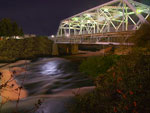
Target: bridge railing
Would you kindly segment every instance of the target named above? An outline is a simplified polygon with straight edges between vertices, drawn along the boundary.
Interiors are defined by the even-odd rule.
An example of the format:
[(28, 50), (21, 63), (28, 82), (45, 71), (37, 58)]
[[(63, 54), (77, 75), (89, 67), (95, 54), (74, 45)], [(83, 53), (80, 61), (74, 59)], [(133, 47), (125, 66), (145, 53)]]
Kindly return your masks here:
[(53, 40), (55, 43), (68, 44), (114, 44), (118, 43), (116, 44), (126, 43), (127, 39), (132, 36), (134, 32), (129, 31), (127, 32), (114, 32), (110, 33), (94, 34), (80, 35), (65, 37), (59, 37), (53, 38)]

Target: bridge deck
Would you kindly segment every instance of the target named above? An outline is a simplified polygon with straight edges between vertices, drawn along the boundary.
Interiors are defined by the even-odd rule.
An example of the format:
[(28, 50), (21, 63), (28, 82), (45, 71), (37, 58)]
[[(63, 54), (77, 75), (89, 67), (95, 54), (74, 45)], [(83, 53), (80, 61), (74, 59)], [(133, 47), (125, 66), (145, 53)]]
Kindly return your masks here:
[(93, 34), (77, 35), (73, 35), (66, 37), (68, 36), (61, 37), (57, 37), (52, 39), (55, 43), (64, 44), (94, 44), (109, 45), (109, 44), (116, 45), (132, 45), (134, 44), (130, 43), (127, 42), (128, 38), (132, 36), (135, 32), (136, 31), (126, 31), (124, 32), (111, 32), (103, 33)]
[[(89, 34), (75, 35), (71, 35), (67, 37), (68, 36), (64, 36), (64, 37), (69, 38), (79, 38), (84, 37), (82, 38), (89, 37), (94, 37), (107, 36), (120, 36), (118, 37), (122, 36), (126, 36), (129, 35), (130, 36), (134, 34), (136, 32), (134, 31), (125, 31), (121, 32), (109, 32), (101, 33)], [(60, 38), (62, 38), (61, 36)], [(59, 38), (59, 37), (58, 36), (58, 38)]]

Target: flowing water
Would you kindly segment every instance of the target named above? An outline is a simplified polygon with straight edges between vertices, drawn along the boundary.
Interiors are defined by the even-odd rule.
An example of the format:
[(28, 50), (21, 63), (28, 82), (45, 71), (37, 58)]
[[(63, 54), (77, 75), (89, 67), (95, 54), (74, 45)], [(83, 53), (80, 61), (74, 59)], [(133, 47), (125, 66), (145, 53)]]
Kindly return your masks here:
[[(68, 93), (64, 93), (64, 91), (75, 88), (92, 85), (92, 82), (87, 79), (87, 77), (82, 74), (78, 71), (78, 64), (76, 64), (66, 59), (60, 58), (42, 58), (27, 65), (27, 71), (16, 77), (17, 81), (20, 82), (25, 78), (24, 84), (24, 88), (28, 91), (28, 97), (24, 99), (20, 100), (18, 109), (20, 113), (68, 113), (67, 106), (71, 101), (71, 97)], [(5, 113), (6, 111), (11, 113), (15, 108), (16, 102), (9, 102), (5, 105), (4, 105), (2, 113)], [(41, 103), (42, 101), (42, 105), (38, 107), (36, 103)]]

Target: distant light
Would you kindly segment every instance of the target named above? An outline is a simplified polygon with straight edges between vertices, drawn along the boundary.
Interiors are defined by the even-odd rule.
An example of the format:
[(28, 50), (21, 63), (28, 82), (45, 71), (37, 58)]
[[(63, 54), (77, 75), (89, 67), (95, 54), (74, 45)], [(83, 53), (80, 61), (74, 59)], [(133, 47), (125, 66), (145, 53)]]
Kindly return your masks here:
[(70, 37), (70, 34), (66, 34), (66, 37)]
[(20, 37), (19, 36), (15, 36), (16, 39), (20, 39)]
[(56, 36), (52, 35), (51, 34), (51, 38), (54, 38)]

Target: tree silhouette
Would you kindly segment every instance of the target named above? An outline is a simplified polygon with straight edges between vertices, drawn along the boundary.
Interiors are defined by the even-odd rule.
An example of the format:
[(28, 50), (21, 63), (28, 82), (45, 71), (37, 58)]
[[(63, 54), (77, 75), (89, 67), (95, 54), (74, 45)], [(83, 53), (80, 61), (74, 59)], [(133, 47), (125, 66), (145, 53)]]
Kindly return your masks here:
[(22, 36), (23, 34), (23, 33), (22, 29), (18, 26), (16, 22), (14, 22), (7, 18), (5, 18), (1, 20), (0, 23), (0, 36), (8, 37), (13, 36)]

